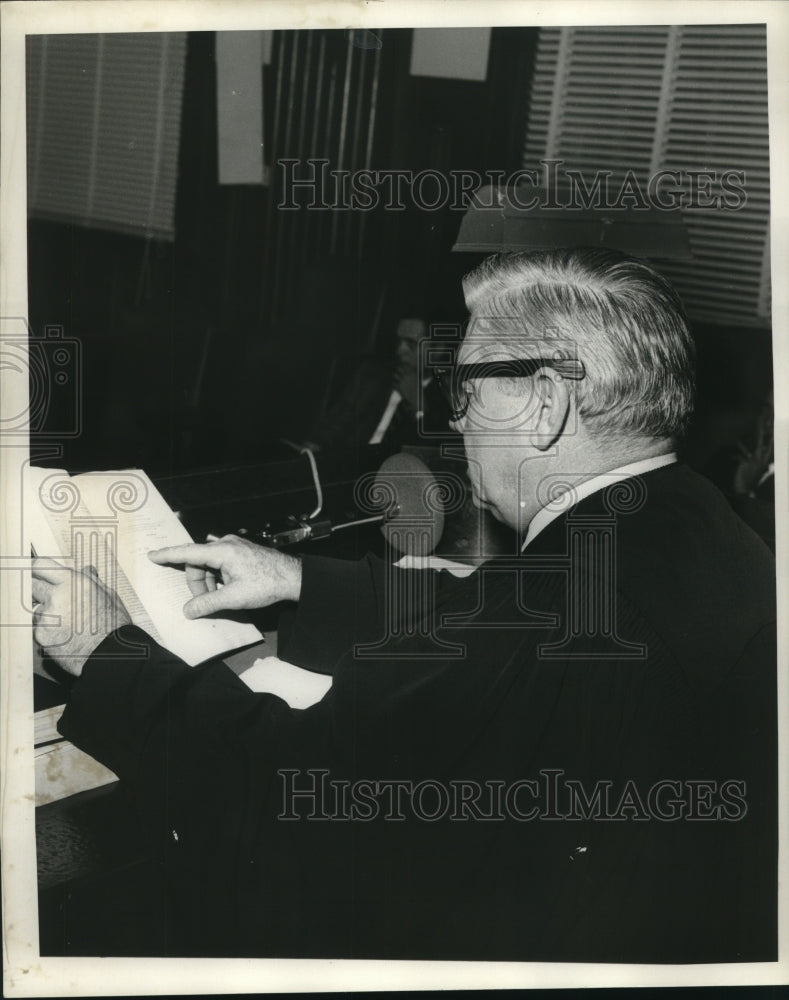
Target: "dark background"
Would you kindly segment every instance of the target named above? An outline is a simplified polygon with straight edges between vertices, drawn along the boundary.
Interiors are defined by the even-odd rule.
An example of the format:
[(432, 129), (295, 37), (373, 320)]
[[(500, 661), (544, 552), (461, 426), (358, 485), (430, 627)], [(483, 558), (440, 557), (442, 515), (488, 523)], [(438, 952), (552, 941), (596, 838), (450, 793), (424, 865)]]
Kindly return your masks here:
[[(386, 358), (399, 316), (419, 314), (433, 322), (460, 322), (465, 318), (459, 279), (479, 258), (450, 252), (463, 213), (456, 210), (421, 211), (408, 200), (405, 212), (369, 212), (364, 252), (347, 245), (330, 254), (300, 220), (285, 219), (276, 209), (277, 186), (219, 186), (217, 176), (214, 33), (192, 33), (188, 39), (174, 243), (154, 242), (78, 226), (32, 219), (29, 228), (30, 325), (37, 334), (53, 323), (82, 344), (82, 434), (63, 443), (63, 454), (52, 463), (76, 472), (94, 468), (140, 466), (156, 477), (227, 462), (255, 463), (280, 454), (279, 437), (301, 438), (322, 410), (342, 389), (343, 379), (370, 342), (379, 295), (384, 303), (374, 348)], [(372, 167), (377, 169), (512, 171), (521, 166), (536, 29), (493, 29), (487, 81), (481, 83), (410, 76), (411, 29), (389, 29), (382, 33), (380, 94)], [(686, 447), (686, 459), (728, 488), (734, 450), (757, 414), (772, 380), (770, 330), (696, 326), (699, 390), (697, 413)], [(299, 264), (283, 279), (283, 225), (297, 226), (288, 246)], [(328, 32), (330, 47), (349, 45), (344, 32)], [(264, 96), (269, 102), (274, 89), (270, 65), (264, 78)], [(63, 417), (53, 409), (47, 418), (54, 428)], [(204, 350), (204, 377), (197, 385)]]

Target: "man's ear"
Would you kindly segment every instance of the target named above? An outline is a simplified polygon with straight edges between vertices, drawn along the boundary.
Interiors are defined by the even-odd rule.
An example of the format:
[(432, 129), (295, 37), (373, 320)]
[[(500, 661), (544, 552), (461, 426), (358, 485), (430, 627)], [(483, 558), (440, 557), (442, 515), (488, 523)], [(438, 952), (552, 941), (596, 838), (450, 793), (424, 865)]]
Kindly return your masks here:
[(536, 424), (531, 436), (533, 446), (544, 452), (554, 445), (563, 432), (568, 420), (571, 404), (571, 395), (568, 383), (560, 374), (549, 368), (543, 368), (535, 376), (539, 401), (539, 410)]

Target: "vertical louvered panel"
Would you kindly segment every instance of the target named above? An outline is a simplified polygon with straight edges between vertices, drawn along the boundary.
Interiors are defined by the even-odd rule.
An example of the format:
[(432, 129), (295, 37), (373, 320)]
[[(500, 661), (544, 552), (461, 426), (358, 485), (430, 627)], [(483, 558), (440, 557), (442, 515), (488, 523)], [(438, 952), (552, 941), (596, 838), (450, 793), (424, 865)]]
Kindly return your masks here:
[(613, 27), (609, 28), (544, 29), (541, 34), (532, 89), (532, 108), (527, 139), (525, 166), (532, 167), (541, 157), (560, 158), (568, 166), (591, 176), (600, 168), (612, 170), (612, 183), (621, 183), (626, 171), (633, 170), (640, 181), (646, 183), (652, 162), (654, 127), (661, 94), (668, 28)]
[[(747, 199), (736, 211), (692, 206), (683, 211), (695, 260), (688, 266), (667, 262), (664, 267), (694, 314), (729, 323), (769, 323), (769, 294), (763, 289), (765, 252), (769, 250), (769, 158), (767, 98), (766, 34), (764, 25), (690, 26), (681, 29), (678, 61), (661, 162), (668, 170), (708, 170), (719, 176), (728, 171), (744, 171)], [(719, 183), (711, 182), (710, 195), (718, 200), (726, 194)]]
[(183, 33), (33, 36), (28, 40), (29, 114), (33, 128), (29, 137), (29, 203), (31, 215), (149, 237), (174, 238), (174, 215), (186, 38)]
[[(563, 159), (562, 169), (579, 170), (590, 188), (598, 171), (610, 171), (614, 196), (627, 171), (632, 170), (644, 188), (657, 171), (712, 171), (719, 178), (708, 190), (715, 203), (684, 208), (694, 261), (660, 264), (680, 290), (692, 317), (728, 324), (765, 325), (769, 320), (769, 164), (765, 27), (761, 25), (702, 25), (698, 26), (542, 29), (538, 43), (523, 166), (535, 170), (543, 157)], [(727, 171), (744, 171), (745, 202), (735, 210), (726, 206), (736, 204), (740, 194), (722, 189), (719, 179)], [(685, 172), (680, 186), (688, 197), (691, 185)]]
[[(337, 207), (307, 209), (313, 195), (307, 189), (296, 189), (291, 196), (299, 208), (290, 212), (276, 210), (285, 195), (282, 172), (276, 162), (282, 159), (298, 159), (297, 176), (302, 177), (309, 171), (307, 160), (327, 159), (326, 171), (355, 171), (371, 167), (380, 74), (380, 50), (356, 47), (341, 31), (305, 31), (277, 33), (272, 68), (276, 79), (272, 158), (273, 166), (268, 219), (275, 248), (264, 278), (261, 318), (274, 319), (284, 305), (297, 291), (305, 265), (329, 256), (363, 257), (369, 213)], [(332, 203), (335, 192), (331, 182), (324, 193)]]
[(29, 37), (28, 49), (35, 54), (33, 64), (39, 62), (38, 74), (43, 80), (43, 89), (31, 96), (35, 103), (30, 116), (38, 122), (36, 139), (28, 166), (31, 215), (62, 217), (81, 223), (86, 219), (90, 196), (94, 135), (94, 119), (99, 69), (99, 35), (70, 36)]

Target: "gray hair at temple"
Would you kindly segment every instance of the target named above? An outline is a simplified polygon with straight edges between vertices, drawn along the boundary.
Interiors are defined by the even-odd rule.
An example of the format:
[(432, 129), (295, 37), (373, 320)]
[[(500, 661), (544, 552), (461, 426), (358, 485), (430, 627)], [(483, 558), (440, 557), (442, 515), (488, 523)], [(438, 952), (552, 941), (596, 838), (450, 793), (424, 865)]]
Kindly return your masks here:
[(693, 408), (695, 381), (695, 351), (680, 299), (670, 283), (647, 264), (612, 250), (584, 248), (498, 254), (488, 258), (463, 279), (466, 303), (473, 316), (486, 319), (485, 328), (495, 342), (499, 332), (511, 351), (513, 333), (525, 342), (520, 347), (527, 352), (531, 341), (544, 345), (556, 337), (574, 344), (587, 376), (575, 383), (579, 413), (592, 433), (678, 440), (684, 433)]

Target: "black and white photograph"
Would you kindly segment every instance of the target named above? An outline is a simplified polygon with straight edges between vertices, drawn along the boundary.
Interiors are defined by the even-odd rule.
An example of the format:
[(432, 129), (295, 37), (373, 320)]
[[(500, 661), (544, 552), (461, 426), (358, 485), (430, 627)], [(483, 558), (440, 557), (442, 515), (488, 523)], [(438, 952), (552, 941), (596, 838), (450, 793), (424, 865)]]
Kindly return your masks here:
[(786, 139), (788, 11), (784, 4), (365, 4), (117, 3), (3, 3), (0, 330), (2, 505), (2, 609), (4, 989), (9, 997), (221, 992), (244, 990), (742, 984), (786, 983), (787, 400), (786, 194), (779, 190)]

